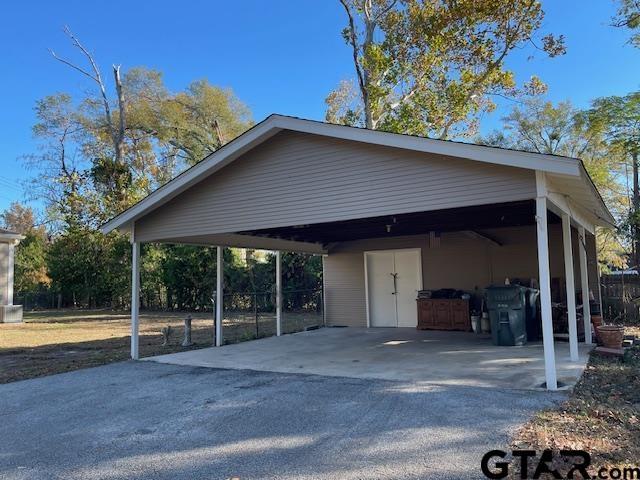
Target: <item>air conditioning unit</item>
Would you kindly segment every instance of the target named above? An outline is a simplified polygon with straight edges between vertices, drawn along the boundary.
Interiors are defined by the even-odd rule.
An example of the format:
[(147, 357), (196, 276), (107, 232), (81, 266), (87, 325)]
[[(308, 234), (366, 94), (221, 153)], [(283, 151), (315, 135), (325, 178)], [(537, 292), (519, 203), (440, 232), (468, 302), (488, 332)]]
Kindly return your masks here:
[(23, 305), (0, 305), (0, 323), (21, 323), (23, 320)]

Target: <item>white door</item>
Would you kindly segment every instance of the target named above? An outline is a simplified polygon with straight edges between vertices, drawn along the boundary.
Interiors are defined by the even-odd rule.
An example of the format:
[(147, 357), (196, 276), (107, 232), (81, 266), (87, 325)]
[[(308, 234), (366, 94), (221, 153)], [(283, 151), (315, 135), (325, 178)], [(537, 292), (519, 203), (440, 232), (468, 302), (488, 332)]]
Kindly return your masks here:
[(420, 255), (418, 250), (399, 250), (394, 253), (396, 280), (396, 289), (397, 323), (399, 327), (417, 327), (417, 306), (416, 301), (418, 290), (421, 290), (421, 274)]
[(369, 316), (370, 326), (381, 327), (393, 327), (397, 326), (396, 308), (394, 294), (394, 283), (393, 279), (394, 265), (394, 257), (393, 252), (384, 251), (365, 254), (365, 259), (367, 263), (367, 271), (369, 307)]
[(422, 287), (420, 250), (416, 249), (369, 252), (365, 253), (369, 323), (371, 327), (417, 327), (417, 310), (416, 301), (417, 293)]

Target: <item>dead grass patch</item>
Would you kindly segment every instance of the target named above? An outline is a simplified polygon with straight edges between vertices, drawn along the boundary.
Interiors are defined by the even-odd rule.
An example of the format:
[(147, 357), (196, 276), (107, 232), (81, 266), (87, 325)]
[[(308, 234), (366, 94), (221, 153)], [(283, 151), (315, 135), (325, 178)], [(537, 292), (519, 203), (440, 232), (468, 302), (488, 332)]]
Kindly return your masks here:
[[(65, 310), (61, 311), (25, 313), (25, 323), (17, 324), (0, 324), (0, 383), (4, 383), (101, 365), (130, 358), (130, 318), (128, 313), (102, 310), (88, 311)], [(183, 323), (186, 313), (166, 312), (145, 312), (140, 314), (140, 332), (139, 345), (141, 357), (145, 357), (212, 346), (213, 340), (213, 318), (211, 313), (192, 313), (192, 347), (181, 347), (184, 333)], [(257, 333), (254, 317), (232, 316), (225, 318), (224, 327), (225, 343), (234, 343), (275, 334), (275, 316), (265, 314), (260, 320)], [(302, 331), (306, 327), (322, 323), (322, 315), (285, 313), (283, 320), (283, 332)], [(173, 328), (169, 345), (163, 346), (161, 329), (169, 324)]]

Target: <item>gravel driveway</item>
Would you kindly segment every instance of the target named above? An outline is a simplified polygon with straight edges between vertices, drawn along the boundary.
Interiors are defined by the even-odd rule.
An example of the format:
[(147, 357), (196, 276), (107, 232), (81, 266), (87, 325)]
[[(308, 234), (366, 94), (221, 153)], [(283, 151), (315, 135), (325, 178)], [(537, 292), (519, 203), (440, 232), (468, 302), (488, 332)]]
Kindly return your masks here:
[(486, 388), (449, 387), (390, 381), (233, 370), (223, 370), (141, 362), (126, 362), (37, 379), (0, 385), (0, 479), (225, 479), (236, 476), (243, 480), (281, 478), (312, 479), (454, 479), (481, 478), (479, 464), (481, 456), (490, 449), (504, 447), (510, 432), (536, 410), (562, 399), (561, 394), (499, 390)]

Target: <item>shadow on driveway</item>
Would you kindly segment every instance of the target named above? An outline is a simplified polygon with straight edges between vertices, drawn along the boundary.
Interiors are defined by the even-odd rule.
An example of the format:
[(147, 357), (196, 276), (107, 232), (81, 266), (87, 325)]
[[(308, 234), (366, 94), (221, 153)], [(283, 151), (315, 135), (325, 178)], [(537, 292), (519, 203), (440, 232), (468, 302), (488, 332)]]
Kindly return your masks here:
[(4, 479), (223, 479), (235, 476), (245, 479), (284, 478), (316, 479), (407, 478), (454, 479), (479, 478), (479, 460), (486, 451), (505, 446), (510, 432), (537, 410), (565, 398), (559, 393), (502, 391), (496, 389), (426, 385), (405, 382), (190, 367), (142, 362), (125, 362), (0, 386), (0, 477)]

